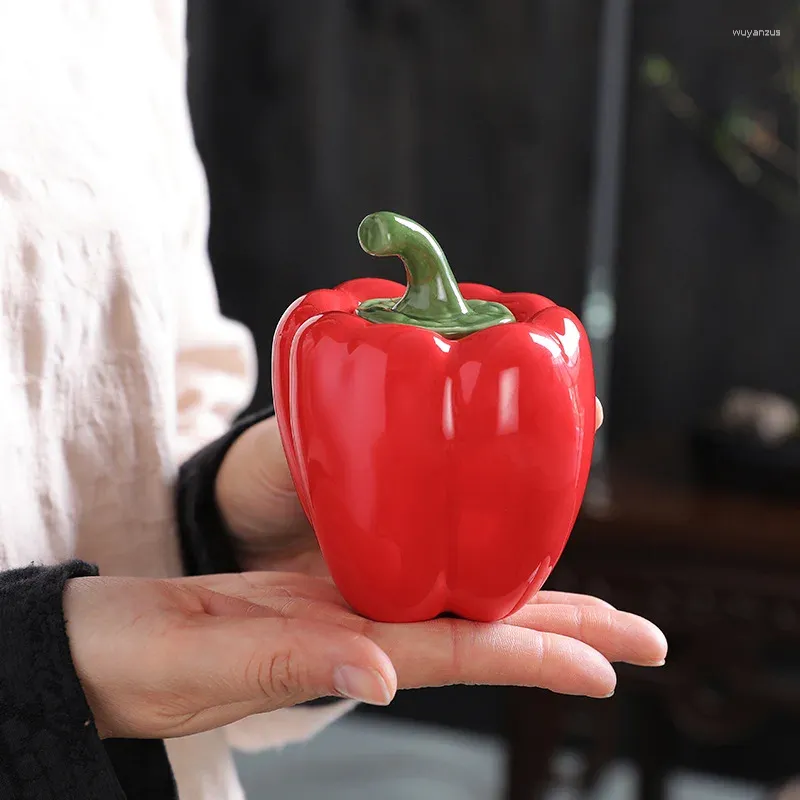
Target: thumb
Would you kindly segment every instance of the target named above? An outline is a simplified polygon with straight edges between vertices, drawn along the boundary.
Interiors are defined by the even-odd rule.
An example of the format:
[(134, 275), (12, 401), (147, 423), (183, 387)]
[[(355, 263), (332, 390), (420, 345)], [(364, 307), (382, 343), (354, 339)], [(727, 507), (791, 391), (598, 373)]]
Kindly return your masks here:
[(182, 641), (174, 645), (179, 659), (173, 664), (175, 676), (193, 676), (185, 692), (187, 701), (201, 707), (191, 711), (190, 728), (174, 735), (184, 735), (228, 724), (251, 714), (267, 712), (326, 696), (338, 696), (376, 705), (389, 705), (397, 689), (397, 677), (390, 659), (376, 644), (363, 635), (339, 626), (300, 619), (276, 618), (206, 617), (201, 623), (180, 634)]

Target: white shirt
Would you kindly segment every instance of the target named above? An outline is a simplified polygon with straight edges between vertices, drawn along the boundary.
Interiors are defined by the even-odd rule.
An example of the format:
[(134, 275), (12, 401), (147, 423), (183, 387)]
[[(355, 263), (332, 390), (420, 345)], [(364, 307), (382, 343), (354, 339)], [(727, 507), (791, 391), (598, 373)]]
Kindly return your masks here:
[[(0, 568), (58, 562), (75, 556), (97, 564), (105, 575), (177, 576), (181, 570), (173, 513), (173, 482), (181, 460), (225, 431), (233, 416), (251, 400), (257, 365), (251, 336), (244, 327), (221, 316), (206, 250), (208, 207), (205, 177), (195, 150), (186, 97), (185, 0), (0, 0), (0, 481)], [(347, 708), (342, 708), (286, 710), (256, 717), (225, 729), (167, 743), (182, 800), (241, 800), (227, 741), (251, 748), (305, 737)]]

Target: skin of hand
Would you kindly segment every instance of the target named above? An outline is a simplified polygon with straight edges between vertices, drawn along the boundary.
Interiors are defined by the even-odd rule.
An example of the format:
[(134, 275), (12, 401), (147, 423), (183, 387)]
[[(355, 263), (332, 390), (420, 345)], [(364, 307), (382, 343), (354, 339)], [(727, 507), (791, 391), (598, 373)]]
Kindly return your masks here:
[[(247, 569), (296, 571), (319, 576), (328, 574), (311, 527), (298, 501), (281, 442), (276, 419), (272, 416), (246, 430), (231, 447), (220, 468), (216, 483), (216, 498), (218, 507), (237, 544), (239, 563)], [(596, 430), (602, 424), (604, 415), (600, 401), (596, 398)]]
[(254, 714), (278, 709), (323, 696), (343, 696), (378, 705), (388, 704), (398, 688), (470, 684), (538, 686), (566, 694), (607, 697), (614, 691), (616, 679), (611, 663), (622, 661), (643, 666), (660, 666), (668, 649), (662, 632), (644, 619), (622, 612), (595, 598), (542, 591), (525, 608), (499, 623), (483, 624), (448, 618), (413, 624), (382, 624), (367, 620), (350, 611), (330, 580), (296, 573), (262, 572), (166, 580), (92, 577), (69, 580), (63, 600), (73, 662), (102, 737), (167, 738), (208, 730)]

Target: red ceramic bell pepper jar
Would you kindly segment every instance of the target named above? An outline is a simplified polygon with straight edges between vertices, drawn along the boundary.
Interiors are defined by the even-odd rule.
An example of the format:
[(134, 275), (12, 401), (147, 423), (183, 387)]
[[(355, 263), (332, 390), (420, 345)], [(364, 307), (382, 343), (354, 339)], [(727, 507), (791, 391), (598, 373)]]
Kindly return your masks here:
[(538, 294), (505, 294), (486, 286), (456, 283), (441, 247), (429, 232), (413, 221), (391, 212), (378, 212), (362, 221), (358, 233), (362, 248), (374, 256), (399, 256), (406, 268), (407, 286), (381, 279), (359, 279), (304, 295), (289, 308), (278, 325), (273, 348), (273, 389), (280, 432), (297, 491), (336, 585), (354, 609), (369, 618), (392, 622), (420, 621), (448, 613), (475, 620), (496, 621), (513, 612), (538, 591), (559, 559), (575, 521), (587, 483), (595, 431), (595, 390), (590, 348), (584, 328), (575, 315)]

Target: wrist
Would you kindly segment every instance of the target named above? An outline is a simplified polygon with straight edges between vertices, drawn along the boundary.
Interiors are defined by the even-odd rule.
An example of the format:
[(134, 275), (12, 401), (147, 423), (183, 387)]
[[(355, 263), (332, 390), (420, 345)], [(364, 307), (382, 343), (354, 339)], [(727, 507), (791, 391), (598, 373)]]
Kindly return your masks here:
[(62, 597), (64, 618), (73, 666), (91, 713), (99, 739), (113, 738), (113, 731), (104, 716), (101, 703), (102, 689), (97, 686), (93, 676), (93, 665), (95, 669), (98, 662), (103, 663), (106, 655), (102, 652), (96, 653), (91, 646), (94, 637), (87, 637), (83, 635), (86, 626), (81, 621), (81, 606), (97, 602), (98, 598), (93, 596), (96, 589), (101, 587), (102, 583), (95, 577), (75, 577), (65, 583)]

